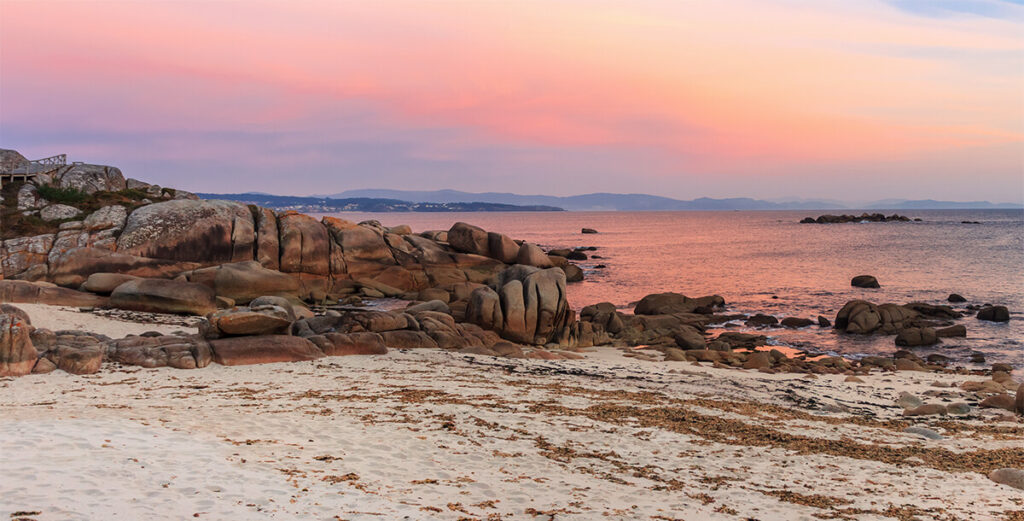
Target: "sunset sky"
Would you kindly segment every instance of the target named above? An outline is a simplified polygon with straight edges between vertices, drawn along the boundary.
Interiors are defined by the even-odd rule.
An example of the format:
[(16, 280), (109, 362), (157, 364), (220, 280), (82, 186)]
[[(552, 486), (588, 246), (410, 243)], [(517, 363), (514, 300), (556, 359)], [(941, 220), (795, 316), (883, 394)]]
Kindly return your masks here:
[(68, 152), (69, 159), (120, 166), (127, 176), (192, 191), (223, 192), (262, 191), (283, 194), (333, 193), (355, 188), (451, 189), (561, 195), (597, 192), (638, 192), (677, 197), (806, 197), (860, 200), (889, 198), (1024, 201), (1024, 0), (915, 0), (513, 1), (67, 2), (0, 0), (0, 147), (17, 149), (33, 158)]

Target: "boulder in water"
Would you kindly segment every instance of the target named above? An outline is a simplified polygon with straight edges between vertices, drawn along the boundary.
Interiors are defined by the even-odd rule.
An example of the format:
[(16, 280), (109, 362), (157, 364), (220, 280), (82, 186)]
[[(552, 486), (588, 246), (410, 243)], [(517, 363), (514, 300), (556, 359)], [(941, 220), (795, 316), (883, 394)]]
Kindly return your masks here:
[(874, 276), (870, 275), (861, 275), (853, 277), (851, 281), (851, 287), (868, 288), (881, 288), (877, 280)]

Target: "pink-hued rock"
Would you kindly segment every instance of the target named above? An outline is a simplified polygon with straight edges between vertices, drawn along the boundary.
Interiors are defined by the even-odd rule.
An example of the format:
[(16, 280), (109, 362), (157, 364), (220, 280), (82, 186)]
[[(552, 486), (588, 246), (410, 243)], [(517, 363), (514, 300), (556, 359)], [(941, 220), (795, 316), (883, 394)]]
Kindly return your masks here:
[(213, 352), (212, 360), (218, 364), (230, 366), (283, 362), (306, 361), (318, 359), (325, 356), (322, 350), (309, 340), (300, 337), (281, 335), (264, 335), (262, 336), (230, 337), (209, 341)]
[(213, 290), (203, 284), (163, 279), (136, 279), (124, 283), (116, 288), (111, 294), (109, 302), (111, 306), (123, 309), (163, 313), (175, 313), (199, 315), (205, 315), (217, 310), (216, 296)]
[(38, 356), (37, 352), (30, 339), (31, 326), (21, 318), (12, 314), (0, 313), (0, 376), (21, 376), (31, 373)]

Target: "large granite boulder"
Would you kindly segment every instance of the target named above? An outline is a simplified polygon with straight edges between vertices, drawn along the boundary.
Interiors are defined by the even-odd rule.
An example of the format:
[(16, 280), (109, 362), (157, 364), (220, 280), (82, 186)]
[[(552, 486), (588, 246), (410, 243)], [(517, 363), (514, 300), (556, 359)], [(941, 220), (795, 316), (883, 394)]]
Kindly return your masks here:
[(1010, 320), (1010, 315), (1007, 307), (1003, 306), (986, 306), (979, 310), (976, 316), (979, 320), (983, 320), (997, 322), (1006, 322)]
[(898, 331), (894, 342), (898, 346), (913, 347), (934, 345), (939, 342), (938, 336), (935, 329), (928, 327), (910, 327)]
[(330, 248), (330, 238), (326, 227), (312, 217), (294, 212), (288, 212), (278, 217), (278, 221), (280, 252), (280, 271), (291, 273), (302, 273), (321, 276), (326, 276), (330, 274), (329, 262)]
[(228, 366), (283, 362), (306, 361), (318, 359), (325, 356), (322, 350), (308, 339), (295, 336), (279, 335), (264, 335), (259, 336), (229, 337), (210, 341), (212, 352), (212, 360), (219, 364)]
[(50, 284), (11, 280), (0, 280), (0, 302), (19, 303), (32, 303), (67, 306), (92, 307), (104, 306), (108, 304), (108, 298), (97, 295), (54, 286)]
[(132, 310), (163, 313), (205, 315), (217, 310), (216, 296), (213, 290), (202, 284), (174, 280), (156, 279), (139, 279), (126, 282), (117, 287), (111, 294), (109, 303), (113, 307)]
[(109, 229), (119, 230), (123, 229), (128, 215), (127, 209), (119, 205), (112, 205), (103, 207), (87, 216), (83, 222), (83, 228), (88, 231), (102, 230)]
[(388, 351), (383, 338), (380, 334), (371, 332), (339, 333), (329, 332), (322, 335), (315, 335), (307, 338), (315, 344), (328, 356), (373, 355), (386, 354)]
[(682, 313), (693, 313), (699, 308), (706, 308), (723, 307), (726, 303), (721, 296), (715, 295), (693, 298), (677, 293), (668, 292), (648, 295), (639, 301), (634, 310), (635, 315), (660, 315)]
[(874, 289), (876, 288), (880, 288), (880, 285), (875, 277), (871, 275), (859, 275), (851, 278), (851, 286), (853, 287)]
[(487, 233), (488, 241), (488, 256), (501, 262), (507, 264), (514, 264), (518, 256), (520, 245), (506, 235), (494, 232)]
[(75, 164), (60, 170), (53, 177), (54, 184), (61, 188), (72, 188), (90, 194), (100, 191), (118, 191), (126, 189), (126, 181), (119, 168), (101, 165), (82, 164)]
[(136, 276), (127, 274), (117, 273), (98, 272), (90, 275), (79, 289), (102, 295), (108, 295), (115, 289), (122, 284), (131, 280), (136, 280), (140, 278)]
[(858, 334), (869, 334), (877, 332), (885, 334), (894, 334), (900, 330), (911, 326), (914, 320), (918, 317), (918, 313), (910, 309), (894, 304), (884, 304), (878, 305), (862, 300), (848, 301), (837, 314), (833, 327), (844, 332)]
[(448, 241), (452, 248), (459, 252), (487, 256), (490, 250), (489, 243), (488, 232), (479, 227), (462, 222), (457, 222), (449, 229), (447, 237)]
[(279, 270), (280, 266), (280, 257), (279, 232), (276, 215), (272, 210), (265, 208), (258, 208), (255, 214), (256, 234), (256, 260), (265, 268), (272, 270)]
[(54, 243), (55, 234), (44, 234), (35, 236), (21, 237), (0, 241), (0, 272), (4, 278), (11, 278), (22, 274), (36, 266), (42, 266), (43, 275), (45, 275), (47, 258), (49, 252)]
[(37, 359), (37, 352), (31, 340), (30, 334), (32, 327), (18, 316), (6, 313), (0, 313), (0, 377), (7, 376), (21, 376), (31, 373)]
[(294, 319), (287, 309), (272, 305), (265, 305), (255, 309), (248, 307), (238, 307), (217, 311), (207, 315), (206, 320), (200, 327), (203, 336), (209, 339), (231, 336), (282, 334), (286, 333), (290, 327)]
[(551, 268), (554, 264), (547, 254), (537, 245), (525, 242), (520, 247), (516, 259), (516, 263), (522, 265), (531, 266), (539, 268)]
[(161, 202), (140, 207), (128, 216), (124, 229), (118, 239), (117, 249), (119, 253), (152, 258), (195, 262), (208, 265), (253, 260), (255, 229), (252, 213), (247, 206), (236, 202), (213, 200), (198, 201), (184, 199)]
[(52, 204), (42, 208), (40, 211), (40, 218), (46, 221), (53, 221), (58, 220), (71, 219), (81, 214), (81, 210), (69, 205), (61, 204)]
[[(574, 315), (566, 300), (566, 281), (564, 272), (557, 268), (543, 269), (522, 265), (515, 265), (498, 274), (491, 283), (491, 290), (498, 295), (499, 306), (495, 306), (492, 293), (485, 291), (475, 291), (466, 309), (467, 318), (472, 317), (477, 325), (495, 330), (503, 338), (519, 343), (543, 345), (551, 342), (565, 344), (569, 343)], [(495, 324), (497, 317), (502, 319), (500, 329)]]
[(182, 273), (188, 281), (205, 285), (212, 289), (216, 295), (232, 299), (238, 304), (247, 304), (252, 300), (262, 296), (275, 296), (297, 298), (300, 291), (299, 282), (294, 278), (282, 272), (265, 268), (257, 261), (246, 261), (248, 262), (229, 263)]
[(388, 267), (398, 264), (381, 231), (372, 226), (364, 225), (358, 225), (338, 219), (331, 219), (325, 218), (324, 222), (334, 241), (338, 245), (344, 258), (345, 273), (352, 278), (359, 278), (373, 275), (382, 271)]
[(206, 367), (212, 361), (212, 351), (208, 342), (200, 337), (195, 335), (131, 336), (112, 341), (107, 344), (105, 358), (109, 361), (123, 364), (149, 368), (162, 367), (169, 367), (181, 369), (193, 369)]
[(184, 271), (198, 267), (198, 263), (142, 257), (124, 253), (114, 252), (106, 249), (89, 247), (77, 247), (61, 252), (52, 251), (49, 257), (50, 266), (49, 279), (60, 286), (77, 287), (83, 284), (92, 273), (114, 273), (149, 278), (171, 278)]

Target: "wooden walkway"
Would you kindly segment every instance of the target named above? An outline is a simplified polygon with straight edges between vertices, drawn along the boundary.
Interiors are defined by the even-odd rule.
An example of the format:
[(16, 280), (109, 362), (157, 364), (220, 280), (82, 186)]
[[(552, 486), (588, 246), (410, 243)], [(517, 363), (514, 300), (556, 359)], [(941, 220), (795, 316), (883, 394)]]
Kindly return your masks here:
[(6, 182), (28, 181), (33, 179), (37, 176), (52, 173), (66, 166), (67, 164), (66, 154), (61, 154), (49, 157), (31, 161), (27, 164), (8, 171), (0, 171), (0, 187)]

